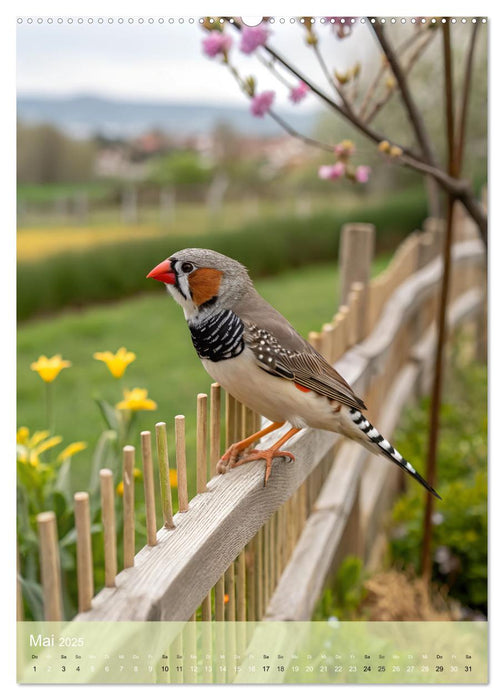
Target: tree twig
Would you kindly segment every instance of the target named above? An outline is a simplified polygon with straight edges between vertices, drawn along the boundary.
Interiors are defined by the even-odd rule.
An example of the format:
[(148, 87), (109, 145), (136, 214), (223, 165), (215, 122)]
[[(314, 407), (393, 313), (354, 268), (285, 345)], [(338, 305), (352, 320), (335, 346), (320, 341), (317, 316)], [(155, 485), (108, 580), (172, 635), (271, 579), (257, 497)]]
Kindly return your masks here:
[[(370, 84), (361, 104), (358, 114), (359, 118), (363, 119), (368, 106), (373, 97), (384, 74), (388, 67), (388, 61), (382, 64), (376, 75), (374, 80)], [(399, 58), (418, 38), (422, 36), (422, 32), (417, 32), (411, 38), (409, 37), (399, 45), (395, 52)]]
[(372, 25), (376, 36), (384, 52), (397, 82), (398, 87), (411, 124), (420, 146), (423, 157), (429, 164), (435, 164), (436, 161), (431, 142), (424, 124), (423, 118), (410, 92), (405, 76), (394, 51), (391, 46), (386, 37), (382, 27), (378, 22)]
[(462, 166), (464, 153), (466, 125), (469, 101), (470, 89), (472, 74), (473, 62), (477, 32), (480, 24), (477, 21), (473, 26), (469, 48), (467, 53), (464, 76), (462, 102), (457, 132), (456, 145), (456, 167), (459, 174), (462, 170)]
[(334, 154), (334, 147), (312, 138), (304, 135), (297, 131), (281, 117), (277, 113), (270, 109), (268, 113), (287, 133), (309, 145), (314, 146), (326, 152)]
[(350, 104), (342, 88), (338, 87), (336, 80), (331, 75), (327, 66), (324, 60), (319, 48), (318, 43), (312, 45), (316, 56), (323, 72), (330, 86), (334, 89), (336, 93), (340, 98), (343, 104), (344, 108), (346, 112), (350, 112), (351, 108)]
[[(411, 55), (407, 63), (404, 68), (404, 75), (407, 76), (422, 53), (434, 36), (434, 32), (431, 31), (423, 38), (424, 40)], [(366, 116), (361, 113), (361, 117), (368, 125), (375, 118), (378, 113), (385, 105), (395, 91), (396, 85), (388, 89), (385, 95), (381, 100), (376, 102), (370, 113)]]

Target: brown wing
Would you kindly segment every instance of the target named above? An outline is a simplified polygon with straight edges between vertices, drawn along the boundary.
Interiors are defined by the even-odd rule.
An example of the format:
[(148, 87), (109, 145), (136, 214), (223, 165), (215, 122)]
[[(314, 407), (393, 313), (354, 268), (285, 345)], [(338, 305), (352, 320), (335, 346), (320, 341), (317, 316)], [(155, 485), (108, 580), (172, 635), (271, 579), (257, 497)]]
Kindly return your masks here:
[(271, 374), (296, 383), (304, 387), (357, 410), (366, 409), (365, 405), (339, 373), (305, 340), (298, 334), (292, 326), (271, 307), (276, 316), (266, 314), (263, 322), (259, 324), (245, 320), (245, 342), (255, 355), (257, 363), (262, 369)]

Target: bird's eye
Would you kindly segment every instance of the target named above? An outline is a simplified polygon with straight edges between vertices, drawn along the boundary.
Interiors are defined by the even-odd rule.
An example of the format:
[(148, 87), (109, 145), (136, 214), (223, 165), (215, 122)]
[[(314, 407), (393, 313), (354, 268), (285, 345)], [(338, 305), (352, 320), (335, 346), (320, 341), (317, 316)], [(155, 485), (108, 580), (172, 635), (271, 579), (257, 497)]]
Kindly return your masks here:
[(189, 262), (184, 262), (181, 266), (181, 268), (182, 272), (186, 273), (190, 273), (194, 268), (194, 266)]

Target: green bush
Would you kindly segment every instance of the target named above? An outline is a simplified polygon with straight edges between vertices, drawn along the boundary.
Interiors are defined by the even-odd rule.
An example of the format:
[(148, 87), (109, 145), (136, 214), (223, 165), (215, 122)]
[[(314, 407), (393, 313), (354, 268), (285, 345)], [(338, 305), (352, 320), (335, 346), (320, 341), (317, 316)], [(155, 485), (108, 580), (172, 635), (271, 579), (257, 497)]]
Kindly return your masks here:
[[(253, 277), (270, 275), (292, 268), (337, 258), (339, 234), (342, 225), (357, 218), (355, 213), (342, 213), (336, 210), (317, 213), (307, 218), (292, 217), (254, 221), (235, 231), (206, 233), (193, 236), (174, 235), (118, 245), (102, 246), (83, 251), (67, 253), (37, 261), (18, 263), (17, 281), (18, 319), (25, 320), (37, 314), (58, 311), (65, 307), (118, 299), (137, 293), (152, 291), (152, 282), (145, 279), (146, 274), (157, 263), (180, 248), (199, 247), (211, 248), (238, 259), (247, 265)], [(362, 206), (359, 212), (358, 220), (375, 223), (377, 231), (377, 251), (381, 252), (393, 250), (402, 239), (420, 225), (427, 214), (422, 190), (404, 191), (395, 199), (378, 206)]]
[[(466, 364), (461, 367), (455, 359), (450, 364), (452, 371), (445, 395), (450, 398), (443, 403), (438, 454), (438, 479), (436, 488), (443, 500), (436, 504), (434, 518), (432, 550), (434, 558), (433, 579), (445, 586), (450, 596), (457, 599), (464, 605), (487, 614), (487, 411), (486, 398), (487, 376), (486, 367), (475, 363)], [(393, 513), (394, 527), (392, 532), (391, 551), (394, 564), (404, 567), (414, 566), (418, 569), (423, 530), (424, 495), (416, 488), (408, 487), (408, 491), (396, 502)], [(420, 406), (409, 411), (396, 441), (398, 450), (408, 455), (408, 459), (421, 470), (426, 460), (426, 435), (428, 435), (429, 401), (424, 399)]]

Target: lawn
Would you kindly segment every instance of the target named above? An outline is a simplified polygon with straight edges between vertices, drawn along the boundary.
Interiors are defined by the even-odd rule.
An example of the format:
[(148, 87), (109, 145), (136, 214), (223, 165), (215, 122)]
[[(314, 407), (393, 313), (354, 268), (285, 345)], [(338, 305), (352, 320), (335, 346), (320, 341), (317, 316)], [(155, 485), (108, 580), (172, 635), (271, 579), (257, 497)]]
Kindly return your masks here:
[[(120, 400), (123, 388), (145, 387), (158, 405), (157, 411), (140, 413), (136, 430), (153, 429), (156, 422), (162, 420), (167, 422), (172, 437), (173, 416), (180, 413), (187, 415), (188, 470), (194, 471), (196, 393), (209, 391), (210, 379), (203, 369), (193, 349), (182, 311), (167, 295), (162, 286), (153, 284), (153, 293), (126, 301), (89, 307), (84, 310), (26, 323), (18, 331), (18, 426), (25, 425), (32, 430), (45, 428), (44, 386), (37, 374), (30, 369), (30, 364), (42, 354), (50, 356), (58, 353), (72, 362), (72, 367), (63, 370), (53, 384), (56, 434), (63, 436), (64, 444), (81, 440), (88, 442), (89, 448), (73, 458), (73, 487), (80, 490), (87, 487), (92, 451), (104, 425), (93, 397), (100, 397), (114, 403)], [(311, 330), (317, 330), (336, 313), (338, 282), (337, 265), (332, 263), (305, 267), (271, 278), (261, 279), (257, 285), (260, 292), (289, 319), (304, 337)], [(93, 359), (93, 352), (107, 350), (116, 351), (122, 345), (138, 354), (136, 361), (129, 366), (123, 379), (118, 381), (112, 377), (103, 363)], [(386, 266), (387, 257), (375, 261), (374, 275)], [(194, 488), (194, 479), (190, 473), (190, 488)]]

